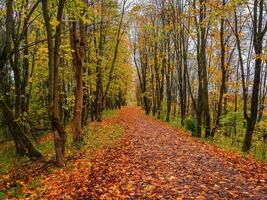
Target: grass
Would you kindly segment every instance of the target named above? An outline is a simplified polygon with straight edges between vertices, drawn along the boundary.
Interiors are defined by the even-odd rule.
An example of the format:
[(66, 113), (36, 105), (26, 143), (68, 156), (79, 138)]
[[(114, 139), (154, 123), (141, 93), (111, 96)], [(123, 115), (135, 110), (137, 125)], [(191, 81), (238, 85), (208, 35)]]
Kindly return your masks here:
[(14, 167), (24, 163), (27, 162), (28, 159), (25, 157), (18, 156), (16, 153), (14, 143), (9, 141), (10, 142), (6, 142), (3, 144), (1, 144), (0, 149), (0, 175), (3, 174), (7, 173), (9, 171)]
[[(66, 128), (68, 135), (65, 147), (66, 151), (66, 156), (70, 156), (75, 155), (82, 152), (90, 152), (86, 154), (86, 159), (90, 160), (95, 153), (99, 150), (105, 148), (112, 148), (116, 142), (123, 136), (124, 129), (122, 125), (116, 124), (107, 124), (103, 123), (97, 123), (93, 126), (86, 127), (84, 130), (84, 140), (82, 144), (78, 146), (72, 144), (72, 136), (70, 127)], [(5, 148), (1, 146), (0, 157), (0, 164), (1, 168), (0, 175), (6, 173), (13, 168), (21, 163), (21, 159), (23, 159), (25, 163), (29, 160), (25, 157), (17, 157), (15, 151), (13, 143), (6, 143)], [(42, 144), (37, 145), (38, 150), (44, 155), (46, 159), (50, 159), (54, 157), (54, 146), (53, 139), (47, 135), (42, 136), (47, 137)], [(21, 191), (22, 187), (19, 182), (17, 184), (7, 190), (6, 189), (0, 190), (0, 199), (4, 199), (7, 194), (9, 197), (20, 198), (26, 198), (25, 194)], [(42, 186), (42, 183), (37, 176), (32, 182), (28, 183), (27, 188), (34, 190)], [(108, 110), (103, 113), (103, 119), (113, 118), (118, 112), (112, 110)], [(52, 174), (56, 168), (50, 168), (46, 170), (51, 172)], [(69, 161), (66, 166), (67, 167), (73, 163)]]
[(0, 199), (3, 199), (5, 195), (5, 193), (0, 191)]
[(108, 109), (110, 110), (104, 110), (102, 114), (102, 116), (103, 120), (111, 118), (115, 116), (116, 114), (117, 116), (117, 111), (119, 110), (114, 110)]
[(89, 129), (89, 134), (86, 135), (85, 140), (85, 144), (83, 148), (88, 149), (95, 151), (102, 148), (109, 148), (113, 146), (115, 141), (122, 137), (124, 131), (122, 126), (120, 125), (113, 125), (109, 126), (103, 125), (105, 126), (100, 126), (95, 128), (92, 130)]
[[(82, 145), (82, 151), (86, 148), (91, 148), (96, 151), (99, 148), (106, 146), (108, 147), (111, 146), (112, 142), (122, 136), (123, 129), (120, 125), (108, 126), (103, 126), (99, 125), (99, 126), (92, 128), (84, 128), (84, 145)], [(26, 157), (22, 157), (16, 155), (14, 143), (11, 140), (10, 142), (6, 142), (0, 145), (0, 175), (5, 174), (11, 170), (15, 167), (26, 163), (30, 160)], [(41, 137), (48, 137), (40, 144), (35, 145), (36, 147), (42, 154), (46, 159), (52, 159), (54, 156), (54, 146), (53, 137), (49, 131), (44, 131), (41, 133)], [(71, 130), (70, 126), (67, 126), (66, 131), (68, 135), (67, 140), (65, 145), (66, 151), (66, 155), (70, 155), (74, 152), (81, 151), (81, 150), (72, 144), (72, 137)], [(103, 113), (103, 120), (108, 119), (116, 116), (117, 112), (116, 110), (105, 110)]]
[(15, 160), (17, 156), (13, 147), (13, 144), (11, 142), (7, 142), (3, 144), (1, 144), (0, 151), (1, 152), (0, 159), (0, 174), (5, 173), (10, 169), (10, 164), (14, 162), (12, 161)]
[[(226, 136), (222, 134), (224, 133), (218, 132), (216, 133), (214, 138), (209, 138), (207, 139), (203, 137), (201, 138), (200, 139), (208, 143), (227, 150), (233, 151), (240, 154), (244, 156), (251, 156), (259, 160), (267, 162), (267, 151), (264, 156), (263, 146), (263, 142), (259, 141), (258, 136), (254, 135), (253, 142), (254, 140), (253, 145), (249, 153), (250, 154), (246, 154), (241, 151), (244, 137), (244, 132), (243, 134), (241, 128), (239, 128), (239, 135), (234, 138), (231, 136)], [(168, 122), (172, 127), (189, 132), (192, 132), (181, 125), (181, 118), (175, 117), (174, 118), (171, 112), (170, 117), (170, 121)], [(164, 103), (163, 104), (163, 110), (161, 114), (160, 119), (161, 121), (166, 122), (166, 107)], [(157, 119), (157, 113), (154, 117), (151, 113), (150, 115)]]
[[(173, 127), (178, 129), (185, 130), (185, 129), (181, 124), (181, 118), (177, 117), (174, 117), (173, 114), (170, 114), (170, 118), (169, 122), (166, 121), (166, 114), (167, 113), (163, 112), (160, 117), (159, 120), (163, 122), (167, 122), (168, 123)], [(155, 118), (156, 119), (158, 119), (157, 113), (154, 117), (151, 112), (150, 115), (151, 116)]]
[(37, 179), (38, 180), (35, 179), (28, 185), (29, 189), (35, 189), (42, 186), (42, 183)]
[(217, 133), (214, 138), (210, 138), (208, 139), (202, 138), (202, 140), (210, 144), (212, 144), (218, 147), (226, 149), (240, 154), (244, 156), (251, 156), (259, 160), (267, 162), (267, 158), (264, 154), (262, 148), (263, 150), (263, 142), (258, 141), (254, 142), (252, 147), (249, 153), (244, 153), (241, 151), (243, 142), (243, 138), (238, 138), (238, 139), (225, 136), (221, 135)]

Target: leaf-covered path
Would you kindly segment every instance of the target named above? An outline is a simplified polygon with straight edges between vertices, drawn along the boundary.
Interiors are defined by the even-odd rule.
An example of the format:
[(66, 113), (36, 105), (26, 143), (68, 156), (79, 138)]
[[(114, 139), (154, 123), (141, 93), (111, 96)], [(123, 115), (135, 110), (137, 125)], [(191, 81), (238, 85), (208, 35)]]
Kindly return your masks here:
[(89, 199), (255, 199), (266, 199), (267, 195), (267, 165), (218, 148), (200, 141), (191, 137), (187, 134), (179, 131), (160, 121), (144, 115), (142, 111), (137, 108), (123, 108), (120, 112), (118, 118), (118, 122), (123, 124), (125, 128), (125, 136), (117, 146), (118, 147), (99, 153), (96, 157), (89, 177), (88, 194)]

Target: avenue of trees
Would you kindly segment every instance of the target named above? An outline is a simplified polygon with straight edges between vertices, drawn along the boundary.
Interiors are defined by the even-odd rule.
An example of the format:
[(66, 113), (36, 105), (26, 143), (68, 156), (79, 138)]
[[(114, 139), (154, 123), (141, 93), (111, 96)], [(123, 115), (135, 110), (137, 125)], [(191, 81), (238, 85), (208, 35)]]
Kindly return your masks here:
[(248, 152), (260, 145), (264, 158), (267, 151), (267, 111), (266, 107), (267, 81), (267, 5), (265, 0), (149, 0), (142, 1), (125, 0), (0, 0), (0, 144), (12, 140), (17, 153), (36, 160), (44, 158), (35, 142), (45, 130), (53, 133), (56, 163), (59, 167), (64, 165), (65, 146), (67, 135), (66, 128), (70, 127), (74, 145), (83, 143), (84, 129), (90, 121), (101, 121), (103, 110), (119, 108), (127, 104), (130, 95), (136, 93), (137, 104), (143, 107), (146, 113), (188, 129), (197, 137), (204, 137), (211, 140), (231, 141), (231, 145), (237, 146), (244, 152)]
[(93, 120), (101, 121), (103, 110), (121, 107), (126, 104), (127, 92), (132, 80), (132, 68), (130, 62), (130, 53), (127, 44), (127, 36), (129, 20), (126, 15), (129, 10), (129, 6), (125, 0), (119, 2), (114, 0), (76, 0), (72, 1), (66, 0), (0, 0), (0, 106), (1, 140), (13, 139), (18, 154), (27, 156), (33, 159), (39, 159), (43, 157), (32, 142), (37, 138), (40, 131), (49, 129), (53, 130), (55, 147), (56, 163), (61, 167), (64, 163), (64, 148), (66, 140), (66, 125), (71, 124), (74, 144), (83, 141), (83, 127)]
[[(179, 119), (182, 126), (188, 127), (196, 137), (214, 138), (219, 135), (223, 135), (232, 139), (232, 143), (242, 143), (242, 150), (247, 153), (258, 141), (266, 146), (267, 140), (267, 121), (266, 117), (267, 71), (267, 6), (265, 0), (147, 0), (136, 10), (138, 14), (132, 27), (131, 38), (132, 43), (133, 59), (138, 73), (139, 85), (137, 92), (139, 102), (143, 107), (147, 114), (151, 113), (159, 118), (169, 121), (173, 118)], [(266, 147), (262, 151), (266, 153)]]

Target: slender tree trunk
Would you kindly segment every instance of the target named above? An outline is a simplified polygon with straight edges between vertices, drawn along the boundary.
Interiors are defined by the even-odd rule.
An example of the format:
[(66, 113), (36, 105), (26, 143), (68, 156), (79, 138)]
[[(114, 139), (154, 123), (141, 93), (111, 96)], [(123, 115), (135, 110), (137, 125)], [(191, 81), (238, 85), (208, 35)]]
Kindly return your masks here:
[(124, 32), (122, 29), (123, 25), (123, 21), (125, 13), (125, 8), (127, 0), (123, 0), (122, 5), (122, 10), (119, 24), (117, 34), (116, 44), (115, 47), (114, 54), (111, 65), (109, 73), (108, 80), (106, 88), (102, 97), (102, 103), (103, 105), (109, 91), (110, 86), (112, 79), (112, 77), (115, 66), (117, 59), (118, 54), (119, 46), (121, 39), (122, 36)]
[(205, 27), (204, 28), (203, 23), (205, 23), (206, 17), (206, 0), (199, 0), (200, 6), (200, 53), (200, 68), (202, 68), (203, 85), (202, 92), (203, 99), (202, 99), (205, 117), (205, 136), (206, 138), (211, 136), (211, 132), (210, 128), (211, 122), (210, 112), (209, 105), (208, 84), (208, 79), (207, 62), (206, 53), (207, 27)]
[(20, 118), (21, 114), (21, 76), (19, 67), (19, 53), (15, 53), (14, 57), (14, 61), (9, 62), (14, 66), (12, 67), (14, 72), (15, 86), (15, 91), (16, 95), (15, 100), (15, 116), (17, 119)]
[(47, 0), (42, 0), (42, 4), (43, 14), (45, 22), (47, 36), (48, 52), (49, 77), (49, 93), (48, 97), (49, 101), (49, 115), (54, 135), (54, 139), (56, 158), (56, 162), (58, 166), (64, 166), (64, 161), (66, 134), (64, 128), (64, 126), (61, 121), (59, 117), (59, 76), (58, 72), (59, 60), (59, 52), (61, 32), (61, 22), (63, 14), (64, 4), (65, 6), (65, 0), (59, 0), (58, 5), (57, 20), (59, 24), (56, 28), (55, 40), (53, 40), (51, 24), (48, 7)]
[[(102, 64), (103, 55), (104, 35), (104, 13), (105, 9), (104, 2), (105, 1), (101, 0), (101, 13), (99, 29), (99, 38), (98, 42), (96, 37), (95, 35), (94, 40), (96, 51), (97, 56), (96, 77), (96, 90), (95, 109), (95, 117), (97, 121), (101, 121), (102, 120), (103, 100), (103, 83)], [(96, 24), (94, 24), (95, 28), (95, 32), (96, 30)]]
[(172, 98), (171, 92), (172, 90), (172, 83), (171, 85), (172, 73), (171, 59), (170, 42), (170, 36), (166, 39), (168, 39), (167, 43), (167, 47), (168, 57), (167, 64), (166, 81), (166, 88), (167, 100), (167, 104), (166, 121), (168, 122), (170, 121), (170, 117)]
[(267, 84), (266, 86), (267, 82), (267, 63), (266, 61), (264, 76), (262, 83), (263, 83), (262, 86), (261, 92), (261, 96), (260, 100), (261, 99), (260, 103), (259, 112), (258, 122), (260, 122), (262, 118), (263, 114), (263, 111), (265, 107), (264, 105), (266, 96), (267, 94)]
[(251, 147), (253, 134), (257, 120), (258, 114), (259, 93), (260, 87), (261, 77), (262, 59), (258, 56), (262, 54), (263, 43), (263, 39), (265, 34), (267, 30), (267, 21), (263, 29), (263, 6), (264, 8), (263, 0), (257, 1), (259, 0), (255, 0), (254, 3), (253, 35), (253, 41), (254, 49), (256, 56), (255, 62), (254, 77), (252, 89), (251, 106), (251, 112), (250, 116), (247, 121), (247, 124), (246, 133), (242, 149), (245, 152), (249, 151)]
[(73, 51), (72, 56), (73, 54), (73, 63), (75, 67), (75, 77), (76, 81), (75, 96), (74, 117), (72, 126), (73, 134), (73, 142), (79, 142), (83, 140), (82, 133), (83, 135), (82, 126), (82, 121), (83, 99), (83, 69), (84, 55), (85, 37), (84, 25), (80, 20), (79, 26), (80, 32), (80, 36), (78, 37), (76, 29), (76, 24), (74, 21), (72, 24), (72, 28), (70, 42), (71, 40), (71, 46)]
[[(9, 60), (13, 68), (14, 78), (18, 80), (15, 84), (16, 92), (20, 86), (20, 82), (17, 78), (21, 78), (17, 75), (19, 75), (17, 66), (13, 65), (11, 55), (16, 59), (16, 64), (18, 64), (19, 55), (16, 53), (14, 56), (13, 54), (18, 47), (11, 48), (12, 40), (12, 34), (14, 34), (14, 21), (13, 17), (14, 15), (13, 4), (13, 0), (6, 0), (6, 11), (5, 32), (6, 30), (4, 41), (4, 46), (1, 52), (0, 57), (0, 74), (1, 78), (0, 83), (0, 88), (1, 94), (5, 94), (10, 91), (9, 88), (10, 87), (8, 74), (8, 70), (6, 66)], [(22, 155), (26, 155), (33, 159), (39, 159), (43, 156), (35, 149), (30, 140), (27, 136), (24, 128), (19, 117), (21, 112), (19, 107), (15, 105), (16, 115), (14, 115), (12, 110), (9, 104), (6, 103), (10, 101), (10, 95), (3, 95), (0, 99), (0, 108), (4, 116), (4, 118), (13, 136), (16, 147), (18, 153)], [(17, 105), (21, 106), (20, 99), (20, 90), (17, 96), (15, 102), (18, 103)], [(25, 22), (29, 22), (28, 21), (32, 13), (32, 12), (26, 16)], [(22, 35), (25, 31), (25, 27), (22, 28)], [(17, 69), (14, 71), (14, 67)], [(33, 11), (36, 7), (32, 9)], [(16, 72), (16, 77), (15, 76)]]
[[(215, 124), (215, 128), (214, 126), (211, 134), (212, 138), (215, 134), (216, 129), (219, 128), (220, 124), (220, 118), (222, 114), (223, 103), (224, 95), (226, 91), (226, 77), (225, 60), (225, 51), (224, 28), (225, 28), (224, 23), (224, 18), (222, 17), (220, 21), (220, 37), (221, 55), (221, 71), (222, 75), (220, 91), (218, 105), (217, 114)], [(225, 1), (226, 0), (223, 0), (222, 5), (224, 9)]]
[(16, 118), (13, 114), (13, 113), (10, 109), (6, 103), (3, 99), (0, 99), (0, 107), (4, 114), (6, 122), (8, 123), (14, 138), (17, 150), (17, 152), (21, 155), (25, 155), (29, 157), (34, 160), (42, 158), (42, 157), (41, 153), (36, 150), (33, 145), (29, 138), (27, 137), (25, 132), (22, 126), (21, 121), (20, 119), (16, 119)]

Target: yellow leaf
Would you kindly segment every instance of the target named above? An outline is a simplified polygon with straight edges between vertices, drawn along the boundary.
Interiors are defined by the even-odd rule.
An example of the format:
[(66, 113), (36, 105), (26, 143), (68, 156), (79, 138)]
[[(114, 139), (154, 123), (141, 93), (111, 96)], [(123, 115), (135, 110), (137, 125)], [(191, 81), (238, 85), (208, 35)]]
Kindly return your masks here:
[(51, 20), (50, 24), (51, 24), (53, 28), (57, 27), (59, 24), (58, 20), (54, 18), (54, 19)]

